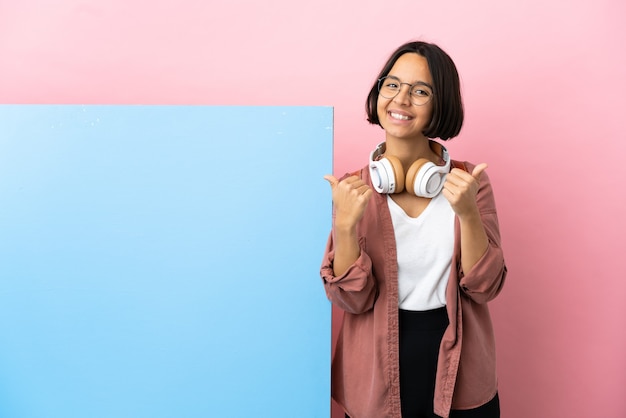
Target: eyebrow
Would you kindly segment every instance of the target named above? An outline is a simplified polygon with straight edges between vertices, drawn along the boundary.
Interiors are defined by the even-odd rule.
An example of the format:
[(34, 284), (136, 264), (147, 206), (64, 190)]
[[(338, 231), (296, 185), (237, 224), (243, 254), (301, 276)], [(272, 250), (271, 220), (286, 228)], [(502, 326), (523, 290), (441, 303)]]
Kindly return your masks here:
[(406, 84), (410, 84), (408, 85), (413, 86), (420, 85), (428, 87), (432, 90), (434, 90), (432, 85), (426, 82), (422, 81), (417, 81), (414, 83), (406, 83), (401, 81), (398, 77), (391, 75), (387, 75), (387, 77), (393, 78), (397, 80), (401, 83)]

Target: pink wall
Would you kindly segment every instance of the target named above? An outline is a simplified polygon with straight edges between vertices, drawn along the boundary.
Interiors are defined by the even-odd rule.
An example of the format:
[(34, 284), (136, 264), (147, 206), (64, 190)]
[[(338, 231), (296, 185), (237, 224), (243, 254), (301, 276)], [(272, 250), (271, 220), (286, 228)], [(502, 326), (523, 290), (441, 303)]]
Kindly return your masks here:
[(491, 305), (497, 331), (503, 417), (512, 418), (545, 417), (626, 417), (626, 279), (623, 272), (624, 192), (626, 136), (622, 127), (626, 93), (625, 3), (620, 0), (529, 0), (522, 2), (440, 0), (435, 2), (402, 0), (391, 2), (319, 0), (313, 3), (278, 0), (133, 0), (82, 1), (78, 0), (0, 0), (0, 103), (63, 103), (261, 105), (331, 105), (335, 107), (335, 170), (339, 174), (364, 164), (370, 149), (383, 137), (380, 130), (364, 123), (364, 97), (374, 77), (392, 49), (405, 41), (417, 38), (437, 42), (452, 55), (461, 71), (468, 119), (460, 138), (447, 145), (453, 157), (487, 162), (498, 198), (501, 225), (510, 273), (503, 295)]

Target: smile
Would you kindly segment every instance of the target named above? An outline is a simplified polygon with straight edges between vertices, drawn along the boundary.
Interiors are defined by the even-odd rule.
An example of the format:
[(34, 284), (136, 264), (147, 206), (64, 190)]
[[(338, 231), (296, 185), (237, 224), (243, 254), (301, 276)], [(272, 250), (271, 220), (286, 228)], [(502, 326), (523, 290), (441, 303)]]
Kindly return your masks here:
[(399, 113), (389, 112), (389, 115), (393, 118), (399, 120), (408, 120), (413, 119), (409, 116), (400, 114)]

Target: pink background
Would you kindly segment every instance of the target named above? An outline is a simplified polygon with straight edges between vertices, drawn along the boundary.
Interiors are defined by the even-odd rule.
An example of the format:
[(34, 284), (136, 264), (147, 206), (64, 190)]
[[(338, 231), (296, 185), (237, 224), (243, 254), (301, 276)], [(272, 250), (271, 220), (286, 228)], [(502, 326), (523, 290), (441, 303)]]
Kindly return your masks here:
[(447, 145), (453, 157), (488, 163), (496, 193), (506, 256), (510, 273), (503, 294), (491, 305), (498, 339), (498, 358), (503, 418), (552, 417), (625, 417), (626, 411), (626, 277), (624, 273), (624, 192), (626, 137), (623, 130), (626, 90), (625, 3), (620, 0), (529, 0), (522, 2), (440, 0), (433, 2), (410, 1), (320, 0), (315, 2), (231, 0), (19, 0), (0, 0), (0, 103), (276, 105), (326, 105), (335, 107), (335, 173), (340, 174), (363, 165), (371, 148), (382, 138), (382, 131), (364, 121), (364, 100), (370, 85), (391, 51), (406, 40), (421, 39), (438, 43), (454, 58), (461, 74), (468, 119), (460, 136)]

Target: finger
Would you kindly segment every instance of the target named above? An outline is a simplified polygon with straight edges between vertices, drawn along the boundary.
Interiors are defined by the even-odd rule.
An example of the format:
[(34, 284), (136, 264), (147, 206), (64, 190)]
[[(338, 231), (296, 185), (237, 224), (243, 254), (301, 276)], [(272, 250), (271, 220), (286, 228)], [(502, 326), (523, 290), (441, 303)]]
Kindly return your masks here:
[(360, 178), (356, 176), (350, 176), (342, 180), (347, 184), (354, 185), (360, 184), (358, 183), (363, 183), (361, 179), (362, 178)]
[(455, 169), (449, 173), (446, 178), (444, 185), (451, 187), (462, 187), (473, 181), (473, 177), (468, 172), (461, 170)]
[(324, 176), (324, 179), (328, 181), (332, 189), (334, 189), (338, 183), (338, 182), (337, 178), (332, 175), (329, 174)]
[(373, 190), (369, 187), (367, 187), (367, 189), (362, 195), (363, 199), (367, 201), (369, 201), (369, 200), (373, 194)]
[(356, 193), (357, 192), (360, 199), (369, 200), (369, 199), (372, 194), (372, 190), (369, 186), (365, 185), (362, 186), (356, 189)]
[(356, 196), (356, 202), (361, 202), (358, 204), (362, 205), (366, 205), (367, 203), (370, 199), (373, 193), (371, 189), (369, 187), (363, 190), (359, 190), (359, 194), (357, 195)]
[(482, 173), (488, 166), (486, 163), (482, 163), (474, 167), (472, 172), (472, 176), (477, 180), (479, 180)]

